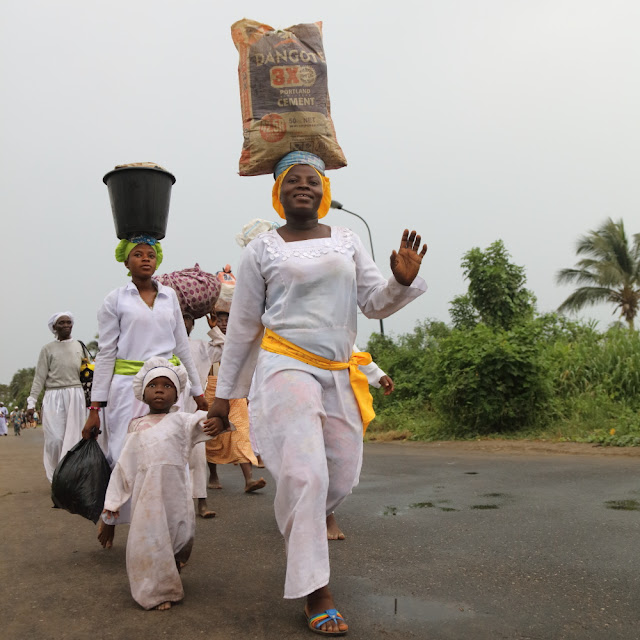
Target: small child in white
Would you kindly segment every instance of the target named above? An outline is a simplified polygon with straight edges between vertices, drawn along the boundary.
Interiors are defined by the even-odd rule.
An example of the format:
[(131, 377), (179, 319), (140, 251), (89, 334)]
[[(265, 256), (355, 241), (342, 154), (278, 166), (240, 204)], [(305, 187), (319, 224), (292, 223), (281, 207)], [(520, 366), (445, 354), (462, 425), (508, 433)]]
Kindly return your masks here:
[(194, 444), (210, 439), (202, 429), (209, 424), (204, 411), (193, 413), (178, 412), (175, 404), (188, 379), (186, 369), (181, 365), (177, 367), (164, 358), (154, 357), (147, 361), (134, 378), (133, 389), (136, 398), (149, 405), (149, 414), (131, 421), (123, 450), (111, 476), (104, 503), (105, 516), (115, 524), (121, 507), (128, 499), (132, 499), (131, 523), (126, 552), (126, 566), (133, 598), (145, 609), (169, 609), (172, 603), (182, 600), (184, 593), (179, 573), (190, 556), (195, 532), (195, 522), (187, 464)]

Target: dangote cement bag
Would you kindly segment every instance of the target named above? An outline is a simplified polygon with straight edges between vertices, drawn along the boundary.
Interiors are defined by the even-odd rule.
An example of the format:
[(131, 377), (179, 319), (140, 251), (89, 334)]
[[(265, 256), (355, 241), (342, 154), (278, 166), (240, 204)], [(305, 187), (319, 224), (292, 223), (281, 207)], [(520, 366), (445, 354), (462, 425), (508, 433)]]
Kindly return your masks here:
[(58, 465), (53, 475), (51, 489), (52, 501), (57, 508), (65, 509), (71, 513), (80, 515), (96, 523), (101, 515), (111, 472), (110, 467), (97, 441), (93, 439), (86, 440), (82, 439), (74, 447), (70, 449)]
[(331, 116), (327, 80), (327, 68), (322, 41), (322, 22), (303, 24), (276, 31), (272, 27), (244, 18), (231, 26), (233, 41), (239, 53), (239, 75), (244, 141), (239, 166), (239, 175), (248, 176), (272, 173), (275, 165), (284, 155), (295, 150), (309, 151), (322, 158), (328, 170), (346, 166), (346, 159), (337, 141)]

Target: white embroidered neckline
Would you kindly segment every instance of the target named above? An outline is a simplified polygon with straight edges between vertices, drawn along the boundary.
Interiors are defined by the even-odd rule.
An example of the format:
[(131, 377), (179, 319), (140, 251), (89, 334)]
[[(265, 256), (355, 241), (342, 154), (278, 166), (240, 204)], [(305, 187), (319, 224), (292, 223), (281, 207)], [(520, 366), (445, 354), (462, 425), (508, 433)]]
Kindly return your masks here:
[[(320, 238), (287, 243), (278, 235), (275, 229), (262, 234), (262, 241), (266, 246), (266, 250), (271, 260), (279, 257), (284, 261), (290, 258), (306, 258), (311, 259), (321, 257), (333, 251), (341, 253), (345, 253), (354, 246), (353, 233), (350, 229), (342, 227), (332, 227), (332, 234), (330, 238)], [(291, 249), (288, 245), (294, 245)]]

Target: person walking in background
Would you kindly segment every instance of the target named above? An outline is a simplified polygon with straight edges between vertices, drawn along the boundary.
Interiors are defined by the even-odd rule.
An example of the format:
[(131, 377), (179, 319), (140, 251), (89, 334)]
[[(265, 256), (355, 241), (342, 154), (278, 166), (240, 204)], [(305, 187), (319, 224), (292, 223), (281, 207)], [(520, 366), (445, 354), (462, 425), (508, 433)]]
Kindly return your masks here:
[[(207, 379), (213, 363), (220, 361), (224, 336), (216, 324), (215, 317), (210, 313), (206, 316), (209, 326), (209, 341), (193, 339), (189, 337), (189, 345), (194, 363), (202, 386), (206, 393)], [(213, 518), (216, 514), (207, 506), (207, 486), (208, 476), (206, 450), (206, 444), (203, 440), (194, 446), (189, 461), (192, 491), (192, 497), (197, 500), (197, 514), (203, 518)], [(189, 393), (189, 386), (188, 382), (183, 392), (181, 402), (183, 410), (188, 413), (194, 413), (198, 408)], [(183, 314), (184, 322), (188, 337), (190, 336), (195, 324), (194, 318), (188, 314)]]
[(56, 467), (65, 454), (81, 439), (82, 430), (87, 414), (86, 402), (80, 379), (80, 370), (83, 354), (82, 344), (71, 336), (75, 317), (69, 310), (53, 314), (48, 321), (49, 330), (55, 335), (56, 340), (45, 345), (40, 352), (33, 382), (27, 402), (27, 411), (30, 422), (34, 413), (37, 400), (43, 388), (45, 392), (42, 404), (44, 443), (43, 461), (47, 478), (51, 482)]
[(7, 436), (8, 433), (7, 422), (9, 416), (9, 412), (4, 403), (0, 402), (0, 436)]
[[(217, 464), (238, 464), (243, 474), (245, 482), (244, 493), (250, 493), (264, 488), (266, 482), (264, 478), (254, 479), (252, 473), (252, 467), (258, 465), (258, 461), (252, 449), (249, 431), (249, 416), (246, 398), (231, 399), (229, 419), (237, 430), (222, 434), (206, 443), (206, 454), (209, 471), (209, 480), (208, 487), (214, 489), (222, 489), (217, 472)], [(223, 336), (223, 345), (228, 326), (229, 313), (232, 301), (234, 286), (223, 284), (215, 308), (217, 327)], [(213, 365), (213, 375), (209, 377), (206, 394), (206, 398), (210, 401), (215, 397), (218, 370), (220, 358)]]
[(22, 418), (21, 412), (16, 405), (14, 409), (10, 415), (10, 421), (13, 427), (14, 431), (14, 436), (21, 436)]
[(335, 605), (328, 586), (330, 570), (326, 518), (346, 498), (358, 481), (362, 459), (363, 431), (374, 416), (367, 380), (357, 366), (371, 362), (369, 354), (353, 354), (358, 306), (368, 318), (386, 318), (426, 291), (426, 284), (417, 275), (427, 248), (415, 231), (404, 230), (398, 251), (391, 252), (391, 278), (384, 278), (356, 235), (348, 229), (318, 223), (330, 208), (331, 194), (322, 159), (307, 152), (291, 152), (276, 165), (272, 204), (286, 225), (262, 234), (247, 246), (238, 274), (216, 394), (208, 414), (214, 424), (208, 433), (214, 436), (229, 426), (230, 399), (246, 397), (251, 386), (250, 404), (253, 436), (266, 465), (276, 482), (275, 515), (286, 542), (287, 563), (284, 598), (307, 598), (304, 610), (310, 630), (321, 634), (344, 635), (349, 628)]

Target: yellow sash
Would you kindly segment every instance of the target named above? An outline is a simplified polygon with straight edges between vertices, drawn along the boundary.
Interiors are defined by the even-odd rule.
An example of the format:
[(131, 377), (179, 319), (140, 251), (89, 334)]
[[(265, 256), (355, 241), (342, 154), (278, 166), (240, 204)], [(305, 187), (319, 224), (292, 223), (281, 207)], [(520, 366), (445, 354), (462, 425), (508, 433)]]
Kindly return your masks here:
[(369, 365), (372, 361), (371, 354), (364, 352), (354, 352), (348, 362), (342, 362), (332, 361), (307, 351), (288, 341), (271, 330), (267, 328), (261, 344), (262, 349), (296, 359), (309, 365), (325, 370), (340, 370), (349, 369), (349, 378), (361, 415), (363, 423), (363, 435), (368, 426), (375, 416), (373, 405), (373, 399), (369, 391), (369, 385), (366, 375), (359, 369), (360, 365)]
[[(114, 366), (114, 374), (123, 375), (133, 375), (137, 374), (144, 364), (144, 361), (138, 361), (122, 359), (116, 359)], [(178, 357), (174, 354), (169, 360), (170, 363), (178, 367), (181, 363)]]

